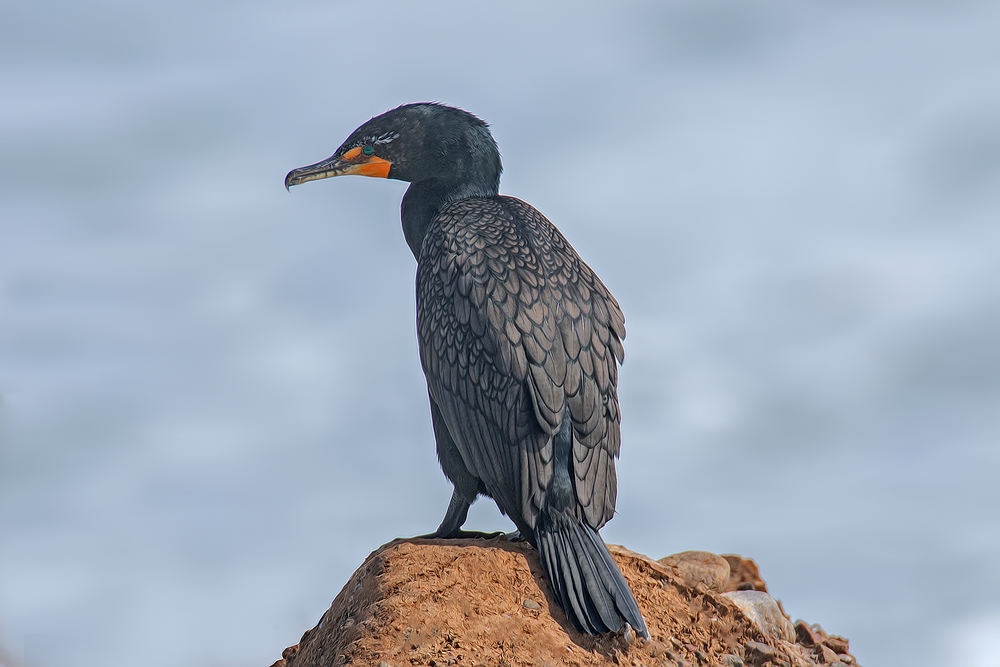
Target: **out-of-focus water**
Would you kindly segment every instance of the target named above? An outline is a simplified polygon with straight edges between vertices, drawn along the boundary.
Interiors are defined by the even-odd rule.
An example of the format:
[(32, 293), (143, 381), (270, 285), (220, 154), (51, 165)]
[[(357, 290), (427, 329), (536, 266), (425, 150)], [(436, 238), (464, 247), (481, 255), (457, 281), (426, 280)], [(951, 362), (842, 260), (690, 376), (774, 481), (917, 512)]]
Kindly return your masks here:
[[(1000, 7), (990, 2), (841, 3), (735, 2), (501, 4), (292, 2), (129, 3), (7, 2), (0, 15), (0, 643), (33, 667), (267, 665), (313, 624), (364, 556), (392, 537), (431, 531), (442, 517), (450, 491), (436, 464), (414, 333), (413, 264), (398, 225), (401, 183), (348, 178), (283, 191), (285, 171), (328, 156), (361, 121), (405, 101), (439, 100), (468, 108), (491, 122), (506, 162), (502, 191), (528, 199), (555, 221), (620, 299), (630, 326), (620, 388), (625, 422), (618, 514), (603, 536), (655, 557), (690, 548), (751, 555), (788, 612), (847, 636), (865, 667), (908, 665), (1000, 666), (1000, 91)], [(470, 524), (489, 529), (510, 527), (492, 507), (480, 502)]]

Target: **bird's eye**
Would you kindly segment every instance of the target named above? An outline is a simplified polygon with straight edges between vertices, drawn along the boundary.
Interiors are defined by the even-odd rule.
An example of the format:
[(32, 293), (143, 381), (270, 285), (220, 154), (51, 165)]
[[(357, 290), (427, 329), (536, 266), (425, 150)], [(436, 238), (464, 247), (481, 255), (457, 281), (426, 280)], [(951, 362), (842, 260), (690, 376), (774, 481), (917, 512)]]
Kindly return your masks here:
[(366, 156), (370, 156), (374, 154), (374, 150), (373, 146), (369, 145), (365, 145), (362, 150), (362, 153)]

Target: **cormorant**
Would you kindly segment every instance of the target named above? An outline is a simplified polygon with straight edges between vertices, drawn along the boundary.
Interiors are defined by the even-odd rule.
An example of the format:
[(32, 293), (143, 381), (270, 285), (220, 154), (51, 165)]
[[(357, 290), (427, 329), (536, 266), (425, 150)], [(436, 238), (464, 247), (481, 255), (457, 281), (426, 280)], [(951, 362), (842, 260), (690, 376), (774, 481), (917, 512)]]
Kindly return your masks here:
[(617, 490), (615, 460), (620, 450), (620, 418), (617, 390), (618, 364), (623, 361), (624, 317), (617, 301), (554, 225), (530, 204), (498, 193), (502, 167), (499, 150), (485, 122), (464, 110), (434, 103), (403, 105), (363, 123), (327, 160), (289, 172), (285, 187), (325, 178), (351, 174), (402, 180), (410, 183), (400, 205), (404, 237), (417, 262), (417, 328), (421, 362), (426, 377), (439, 462), (455, 489), (441, 525), (430, 537), (451, 538), (471, 535), (461, 530), (471, 505), (480, 494), (491, 497), (538, 552), (558, 602), (578, 629), (591, 634), (620, 631), (627, 621), (641, 637), (649, 637), (646, 625), (628, 585), (597, 531), (614, 515)]

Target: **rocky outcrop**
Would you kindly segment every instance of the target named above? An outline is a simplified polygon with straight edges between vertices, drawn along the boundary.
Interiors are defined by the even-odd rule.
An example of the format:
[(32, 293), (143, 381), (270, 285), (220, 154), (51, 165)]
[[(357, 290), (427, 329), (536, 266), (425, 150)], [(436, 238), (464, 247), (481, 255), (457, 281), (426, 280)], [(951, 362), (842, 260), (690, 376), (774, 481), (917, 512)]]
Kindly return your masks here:
[(855, 666), (846, 638), (826, 635), (819, 626), (797, 621), (794, 625), (768, 592), (755, 563), (737, 556), (687, 552), (656, 561), (618, 546), (609, 546), (645, 615), (651, 639), (645, 642), (629, 631), (613, 636), (593, 637), (577, 633), (551, 596), (535, 551), (527, 543), (498, 540), (396, 540), (373, 552), (351, 578), (315, 627), (305, 633), (299, 643), (286, 649), (273, 667), (331, 667), (343, 665), (403, 666), (542, 666), (546, 665), (741, 666), (801, 667), (807, 665)]

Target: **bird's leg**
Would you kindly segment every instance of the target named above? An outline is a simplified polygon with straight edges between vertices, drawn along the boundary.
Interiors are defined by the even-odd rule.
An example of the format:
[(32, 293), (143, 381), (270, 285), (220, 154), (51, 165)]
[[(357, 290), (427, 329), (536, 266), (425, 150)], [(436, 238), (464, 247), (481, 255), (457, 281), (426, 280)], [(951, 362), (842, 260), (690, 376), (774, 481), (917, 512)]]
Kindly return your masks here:
[(420, 538), (433, 539), (444, 538), (448, 539), (469, 538), (492, 539), (506, 534), (502, 532), (488, 533), (477, 531), (467, 531), (461, 530), (461, 526), (465, 523), (471, 503), (456, 488), (453, 493), (445, 516), (437, 530), (433, 533), (419, 536)]
[(436, 531), (428, 535), (419, 536), (425, 538), (495, 538), (504, 533), (489, 533), (462, 531), (461, 527), (465, 523), (470, 506), (484, 490), (480, 479), (468, 470), (438, 406), (431, 396), (430, 401), (432, 420), (435, 435), (438, 458), (446, 477), (454, 484), (454, 491), (444, 518)]
[(461, 527), (466, 521), (468, 512), (471, 506), (471, 502), (462, 497), (457, 487), (453, 492), (451, 499), (444, 518), (434, 535), (438, 537), (453, 537), (456, 533), (461, 532)]

